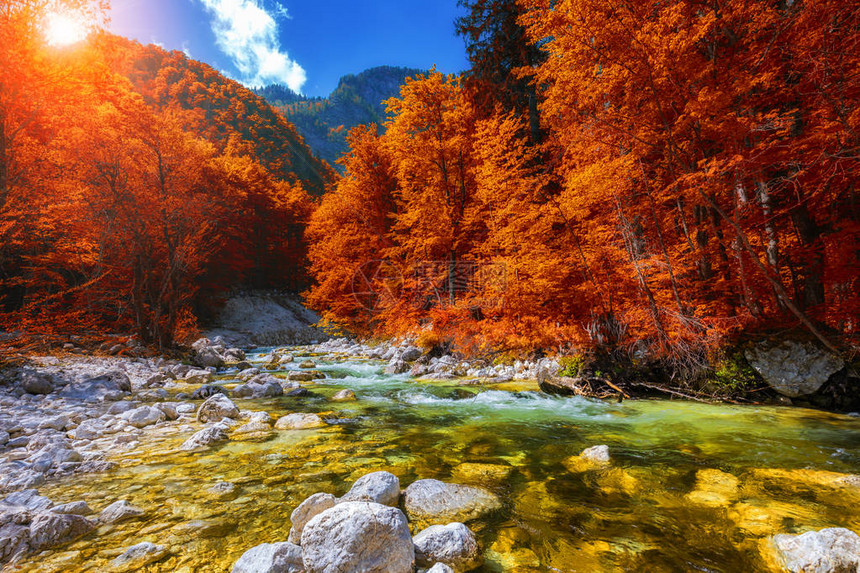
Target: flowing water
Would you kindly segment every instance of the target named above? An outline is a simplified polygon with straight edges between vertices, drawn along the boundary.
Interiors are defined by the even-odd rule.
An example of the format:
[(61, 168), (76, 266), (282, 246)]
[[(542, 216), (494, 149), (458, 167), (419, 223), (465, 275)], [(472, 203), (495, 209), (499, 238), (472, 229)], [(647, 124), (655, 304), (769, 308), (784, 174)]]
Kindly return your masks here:
[[(150, 432), (135, 450), (115, 454), (120, 468), (110, 473), (75, 477), (43, 486), (39, 492), (60, 503), (83, 499), (97, 510), (120, 498), (146, 509), (145, 519), (107, 527), (67, 547), (32, 557), (19, 567), (27, 571), (102, 571), (124, 548), (144, 540), (171, 547), (172, 556), (147, 568), (151, 571), (227, 571), (244, 551), (260, 543), (287, 540), (290, 512), (306, 497), (319, 491), (342, 495), (357, 478), (371, 471), (388, 470), (399, 476), (403, 487), (423, 477), (485, 486), (501, 496), (505, 508), (486, 521), (471, 523), (484, 548), (485, 564), (480, 571), (643, 571), (656, 572), (699, 571), (739, 572), (768, 570), (760, 551), (769, 535), (838, 526), (860, 532), (860, 486), (842, 475), (860, 473), (860, 418), (794, 408), (711, 405), (672, 401), (627, 401), (621, 404), (576, 398), (549, 397), (538, 392), (534, 383), (515, 383), (491, 387), (459, 387), (456, 381), (424, 382), (381, 374), (384, 363), (353, 358), (329, 361), (315, 357), (328, 379), (308, 385), (317, 397), (237, 401), (243, 410), (266, 410), (274, 417), (295, 411), (320, 413), (332, 424), (321, 429), (275, 432), (266, 440), (234, 441), (201, 453), (177, 452), (178, 447), (198, 426)], [(594, 444), (608, 444), (612, 457), (611, 467), (582, 470), (571, 457)], [(358, 402), (334, 403), (326, 399), (343, 387), (356, 391)], [(210, 494), (206, 489), (223, 480), (237, 485), (233, 494)]]

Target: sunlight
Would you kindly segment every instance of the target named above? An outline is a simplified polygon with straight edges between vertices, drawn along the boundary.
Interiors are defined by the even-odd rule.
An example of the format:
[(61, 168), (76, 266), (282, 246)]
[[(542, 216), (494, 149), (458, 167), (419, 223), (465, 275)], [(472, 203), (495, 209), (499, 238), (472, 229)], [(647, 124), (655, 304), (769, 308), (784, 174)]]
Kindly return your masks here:
[(79, 42), (85, 39), (89, 32), (89, 28), (80, 18), (64, 13), (52, 13), (47, 16), (46, 35), (49, 44), (59, 47), (71, 45)]

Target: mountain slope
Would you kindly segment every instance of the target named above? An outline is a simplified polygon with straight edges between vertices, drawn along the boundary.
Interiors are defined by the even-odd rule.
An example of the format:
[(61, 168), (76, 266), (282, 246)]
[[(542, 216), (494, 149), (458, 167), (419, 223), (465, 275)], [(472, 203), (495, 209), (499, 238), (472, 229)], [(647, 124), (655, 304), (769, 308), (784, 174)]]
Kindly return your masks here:
[(348, 75), (341, 78), (338, 86), (328, 98), (304, 98), (295, 94), (285, 87), (276, 85), (256, 90), (257, 93), (282, 112), (296, 127), (316, 154), (341, 172), (342, 168), (336, 162), (347, 151), (346, 136), (350, 129), (358, 125), (374, 123), (380, 125), (386, 120), (385, 100), (399, 95), (401, 86), (407, 78), (423, 72), (416, 69), (382, 66), (367, 70), (357, 75)]
[(234, 152), (255, 157), (273, 174), (291, 183), (300, 182), (311, 195), (321, 195), (335, 175), (331, 167), (314, 155), (294, 126), (262, 98), (240, 84), (225, 77), (208, 65), (187, 58), (183, 53), (176, 51), (168, 52), (153, 45), (144, 46), (137, 42), (120, 37), (105, 35), (98, 39), (102, 52), (113, 70), (128, 78), (151, 106), (165, 108), (178, 105), (185, 110), (197, 110), (199, 119), (193, 130), (215, 144), (221, 153), (230, 145)]

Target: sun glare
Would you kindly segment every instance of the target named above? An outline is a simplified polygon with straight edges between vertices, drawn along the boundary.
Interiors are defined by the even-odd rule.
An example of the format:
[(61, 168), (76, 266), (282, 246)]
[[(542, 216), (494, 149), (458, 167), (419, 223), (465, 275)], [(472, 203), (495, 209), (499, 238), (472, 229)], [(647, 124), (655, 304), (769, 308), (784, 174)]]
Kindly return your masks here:
[(80, 19), (68, 14), (60, 13), (53, 13), (48, 15), (46, 23), (46, 38), (50, 45), (61, 47), (77, 43), (85, 39), (89, 32), (88, 27)]

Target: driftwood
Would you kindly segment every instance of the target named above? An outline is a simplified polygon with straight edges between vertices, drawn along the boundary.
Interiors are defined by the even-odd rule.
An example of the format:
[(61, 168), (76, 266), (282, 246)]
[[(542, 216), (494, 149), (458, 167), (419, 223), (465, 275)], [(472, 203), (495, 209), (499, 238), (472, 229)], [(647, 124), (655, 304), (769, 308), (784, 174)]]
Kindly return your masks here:
[(549, 394), (565, 396), (581, 396), (597, 398), (605, 398), (616, 396), (620, 399), (632, 397), (628, 393), (617, 385), (603, 378), (593, 377), (577, 377), (555, 376), (542, 369), (537, 376), (539, 387), (542, 391)]

